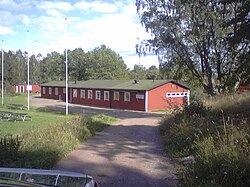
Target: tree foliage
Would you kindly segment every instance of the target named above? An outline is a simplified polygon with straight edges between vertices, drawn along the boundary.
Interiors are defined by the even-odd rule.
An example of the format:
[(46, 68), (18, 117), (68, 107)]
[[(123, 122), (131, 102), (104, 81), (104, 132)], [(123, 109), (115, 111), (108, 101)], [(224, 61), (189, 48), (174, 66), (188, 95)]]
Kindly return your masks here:
[[(77, 48), (72, 51), (68, 49), (68, 64), (69, 80), (77, 80), (100, 79), (128, 79), (128, 71), (126, 66), (122, 58), (112, 50), (104, 45), (96, 48), (92, 51), (85, 53), (82, 48)], [(39, 84), (51, 81), (60, 80), (65, 80), (65, 64), (66, 56), (65, 52), (62, 54), (54, 51), (50, 53), (49, 52), (45, 58), (40, 54), (36, 55), (38, 56), (33, 55), (29, 56), (30, 74), (30, 84)], [(27, 52), (23, 52), (19, 50), (15, 52), (13, 51), (4, 52), (4, 80), (7, 86), (12, 90), (12, 85), (16, 84), (20, 84), (27, 83), (27, 64), (28, 58)], [(0, 75), (2, 78), (1, 71), (1, 65), (0, 68)]]
[[(230, 1), (224, 2), (216, 0), (166, 0), (168, 1), (157, 0), (153, 1), (149, 0), (137, 0), (136, 4), (142, 23), (148, 32), (151, 32), (154, 38), (148, 41), (152, 46), (157, 48), (156, 52), (160, 57), (161, 67), (168, 67), (170, 63), (173, 65), (169, 67), (182, 67), (190, 71), (194, 79), (198, 80), (208, 94), (213, 95), (220, 93), (228, 87), (234, 86), (243, 78), (246, 71), (245, 67), (249, 66), (245, 59), (249, 54), (249, 40), (245, 39), (237, 39), (238, 43), (235, 45), (229, 45), (230, 34), (234, 33), (234, 36), (238, 36), (237, 32), (243, 27), (244, 23), (249, 21), (249, 10), (245, 7), (249, 6), (249, 0), (244, 1)], [(236, 21), (241, 19), (248, 20), (244, 22)], [(243, 14), (238, 11), (247, 9), (241, 12), (248, 12)]]

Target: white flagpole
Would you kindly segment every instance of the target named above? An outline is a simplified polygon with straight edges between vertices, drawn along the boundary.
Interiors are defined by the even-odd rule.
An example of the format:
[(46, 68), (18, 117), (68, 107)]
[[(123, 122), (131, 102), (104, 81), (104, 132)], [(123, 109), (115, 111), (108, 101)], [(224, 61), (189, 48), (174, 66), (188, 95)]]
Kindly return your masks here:
[(27, 99), (28, 105), (27, 109), (29, 110), (30, 108), (30, 86), (29, 81), (30, 83), (29, 76), (29, 30), (27, 30), (27, 81), (28, 87), (27, 85), (28, 98)]
[(4, 56), (3, 45), (3, 39), (2, 41), (2, 106), (3, 104), (4, 90), (4, 79), (3, 81), (4, 77), (4, 68), (3, 70), (4, 67), (4, 63), (3, 65), (4, 60)]
[[(65, 60), (66, 66), (66, 72), (65, 70), (66, 74), (65, 77), (66, 75), (66, 84), (65, 82), (66, 85), (66, 89), (65, 87), (66, 91), (65, 89), (66, 93), (66, 115), (68, 115), (68, 61), (67, 57), (68, 59), (67, 54), (67, 40), (66, 43), (66, 52), (65, 50), (66, 58), (66, 62)], [(67, 26), (67, 18), (65, 18), (66, 26), (66, 39), (68, 34), (67, 29), (68, 29)]]

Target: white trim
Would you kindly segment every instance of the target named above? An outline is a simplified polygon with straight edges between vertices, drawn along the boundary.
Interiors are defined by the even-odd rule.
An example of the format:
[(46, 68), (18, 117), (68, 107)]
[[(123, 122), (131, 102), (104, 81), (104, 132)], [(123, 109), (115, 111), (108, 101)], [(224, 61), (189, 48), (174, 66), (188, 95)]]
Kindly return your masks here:
[(20, 85), (20, 93), (24, 93), (25, 91), (25, 86), (24, 85)]
[[(95, 100), (101, 100), (101, 91), (100, 90), (96, 90), (95, 93)], [(99, 96), (99, 97), (98, 98), (98, 96)]]
[[(126, 102), (130, 102), (131, 98), (130, 97), (130, 92), (124, 92), (124, 101)], [(127, 100), (126, 95), (127, 93), (129, 97), (128, 98)]]
[(58, 87), (56, 87), (55, 90), (55, 95), (58, 95)]
[(90, 99), (93, 99), (93, 94), (92, 90), (88, 90), (88, 97), (86, 98)]
[[(119, 101), (120, 96), (119, 95), (119, 91), (114, 91), (114, 99), (115, 101)], [(116, 99), (116, 93), (118, 97)]]
[(73, 89), (73, 98), (77, 98), (78, 97), (77, 90), (78, 89)]
[(189, 92), (168, 92), (167, 94), (166, 92), (166, 97), (186, 97), (184, 96), (188, 97), (189, 96)]
[[(109, 101), (110, 99), (110, 92), (108, 91), (104, 91), (104, 100)], [(106, 93), (108, 97), (106, 99)]]
[(81, 89), (80, 94), (80, 98), (85, 99), (85, 90), (83, 89)]
[(148, 112), (148, 91), (146, 91), (145, 94), (145, 99), (144, 97), (145, 101), (144, 99), (145, 105), (145, 112)]
[(190, 102), (190, 90), (188, 90), (187, 101), (189, 106)]

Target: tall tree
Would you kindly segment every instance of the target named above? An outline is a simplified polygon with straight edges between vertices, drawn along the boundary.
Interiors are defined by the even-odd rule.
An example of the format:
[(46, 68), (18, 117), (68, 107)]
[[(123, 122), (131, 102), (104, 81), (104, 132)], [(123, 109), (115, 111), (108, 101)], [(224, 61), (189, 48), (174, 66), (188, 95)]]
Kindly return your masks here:
[(41, 66), (41, 82), (46, 82), (56, 80), (64, 80), (65, 78), (65, 61), (63, 55), (62, 55), (59, 53), (54, 51), (53, 53), (47, 54), (47, 57), (46, 57), (40, 62)]
[(160, 72), (158, 68), (154, 65), (153, 65), (147, 69), (146, 72), (146, 79), (153, 80), (161, 79)]
[(70, 79), (75, 80), (84, 80), (88, 79), (88, 74), (87, 76), (86, 69), (87, 65), (86, 58), (87, 55), (85, 53), (82, 48), (78, 48), (72, 51), (69, 51), (68, 55), (69, 63), (70, 61), (69, 71), (69, 75)]
[(34, 55), (33, 54), (30, 58), (30, 83), (33, 84), (39, 84), (41, 83), (40, 66), (39, 57), (37, 57)]
[(187, 67), (192, 74), (200, 83), (208, 94), (213, 95), (220, 92), (227, 87), (237, 83), (238, 80), (234, 80), (234, 75), (241, 73), (241, 68), (246, 62), (239, 61), (240, 55), (249, 53), (249, 43), (241, 43), (240, 48), (229, 49), (227, 41), (228, 34), (232, 32), (232, 28), (224, 26), (228, 19), (235, 17), (235, 10), (231, 7), (242, 4), (237, 2), (229, 5), (223, 4), (217, 0), (166, 0), (168, 1), (157, 0), (153, 1), (149, 0), (137, 0), (136, 4), (141, 20), (147, 31), (150, 31), (154, 37), (154, 38), (148, 42), (153, 46), (157, 47), (157, 53), (161, 55), (161, 63), (173, 63), (180, 62)]
[[(233, 28), (231, 33), (229, 33), (227, 40), (229, 44), (230, 50), (237, 48), (240, 49), (242, 48), (242, 44), (249, 44), (250, 36), (250, 0), (222, 0), (222, 3), (227, 6), (231, 6), (234, 11), (234, 16), (230, 17), (225, 25), (225, 27), (231, 27)], [(242, 65), (235, 76), (233, 77), (237, 80), (241, 80), (241, 83), (250, 84), (250, 57), (249, 48), (247, 52), (248, 53), (241, 53), (239, 59), (238, 59), (241, 63)]]
[(96, 48), (92, 51), (88, 52), (86, 73), (89, 75), (89, 79), (127, 79), (128, 77), (128, 72), (126, 68), (126, 65), (121, 57), (112, 50), (104, 45), (101, 46)]
[(134, 67), (132, 71), (130, 73), (130, 78), (133, 79), (137, 79), (142, 80), (146, 79), (146, 73), (147, 75), (146, 68), (141, 65), (134, 65)]

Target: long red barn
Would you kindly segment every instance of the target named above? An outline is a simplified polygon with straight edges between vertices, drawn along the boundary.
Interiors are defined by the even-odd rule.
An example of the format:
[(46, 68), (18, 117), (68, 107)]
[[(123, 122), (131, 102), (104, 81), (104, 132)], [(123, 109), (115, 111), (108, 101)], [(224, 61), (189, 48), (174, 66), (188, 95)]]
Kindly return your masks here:
[[(190, 89), (186, 86), (175, 81), (171, 80), (132, 80), (90, 80), (86, 81), (70, 81), (69, 84), (68, 94), (69, 98), (68, 99), (70, 103), (86, 105), (102, 106), (112, 108), (116, 108), (133, 110), (144, 111), (149, 111), (173, 108), (174, 107), (182, 107), (185, 103), (189, 103)], [(45, 98), (61, 100), (65, 101), (66, 96), (65, 85), (65, 81), (55, 81), (47, 83), (41, 85), (41, 97)]]

